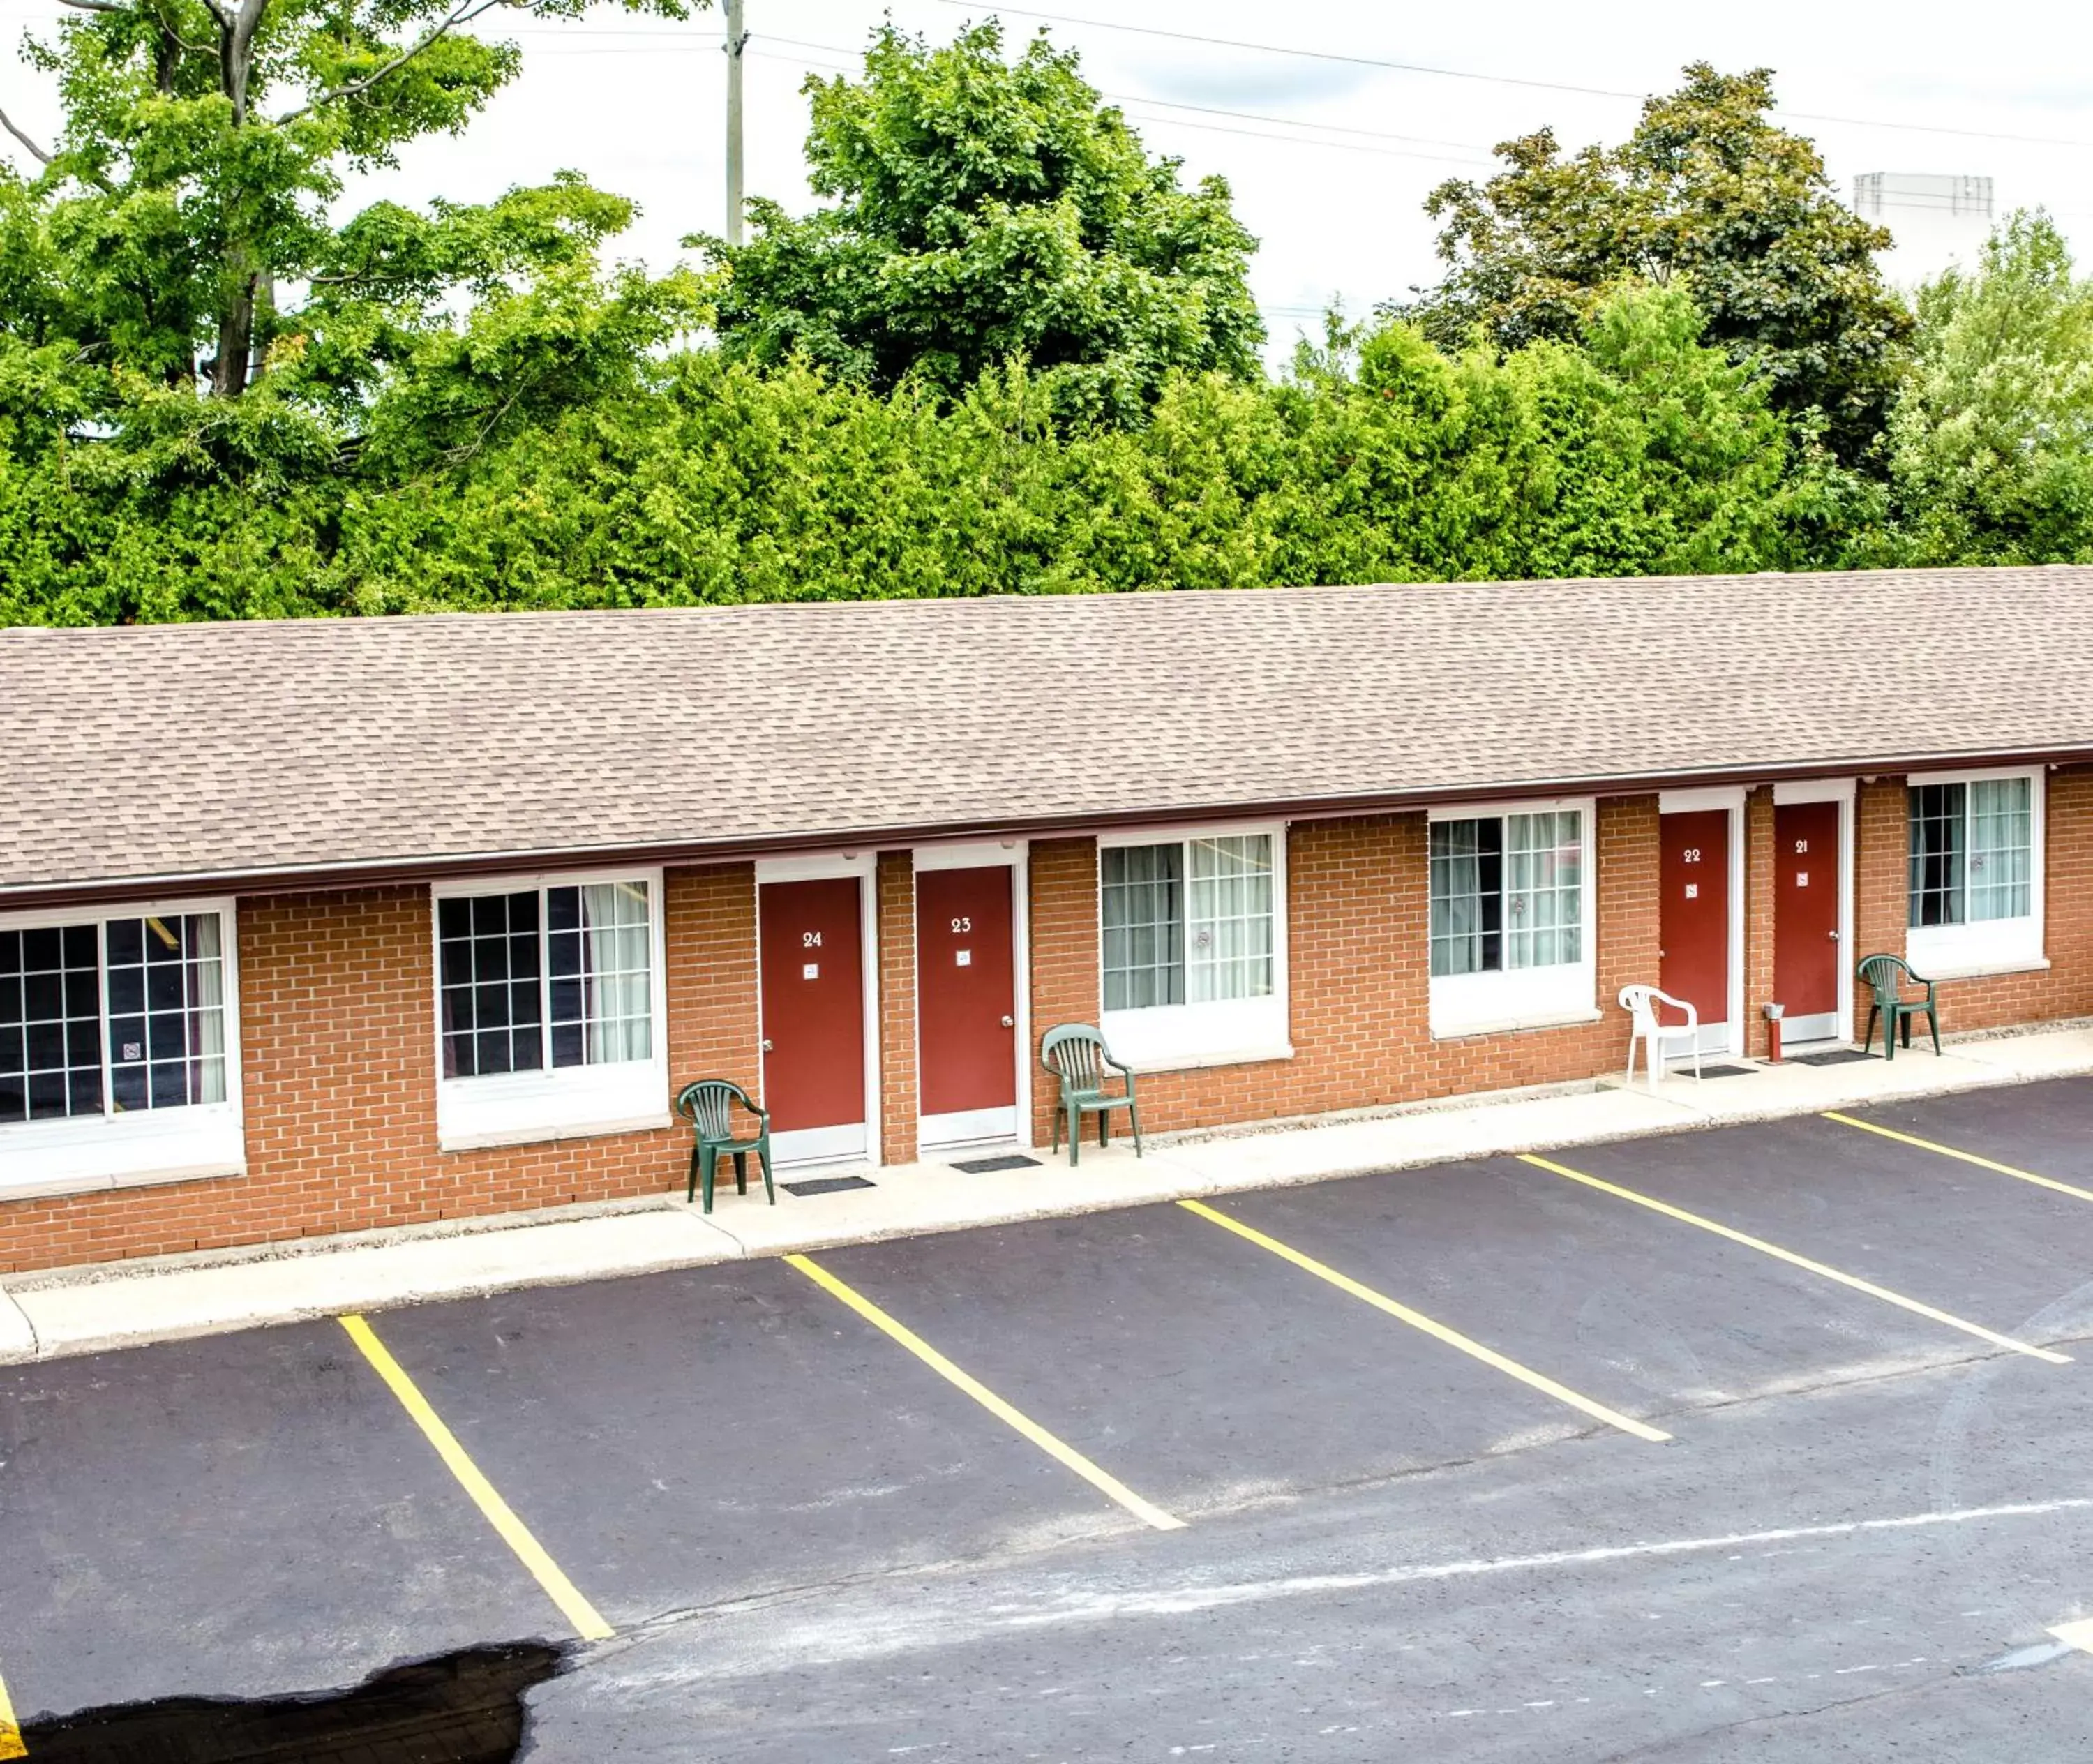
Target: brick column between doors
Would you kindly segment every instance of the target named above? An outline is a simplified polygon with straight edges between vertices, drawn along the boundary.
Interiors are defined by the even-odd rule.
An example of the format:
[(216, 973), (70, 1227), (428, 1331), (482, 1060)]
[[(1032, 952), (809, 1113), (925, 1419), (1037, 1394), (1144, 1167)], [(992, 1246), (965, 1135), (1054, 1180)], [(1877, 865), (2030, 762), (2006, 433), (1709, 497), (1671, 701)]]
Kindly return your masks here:
[(1763, 1007), (1774, 999), (1774, 805), (1771, 786), (1761, 786), (1747, 793), (1744, 817), (1744, 1048), (1748, 1056), (1763, 1057), (1770, 1051), (1770, 1035)]
[(918, 1155), (919, 1091), (917, 1070), (916, 905), (912, 853), (902, 850), (878, 853), (876, 873), (879, 1038), (881, 1161), (887, 1164), (912, 1164)]

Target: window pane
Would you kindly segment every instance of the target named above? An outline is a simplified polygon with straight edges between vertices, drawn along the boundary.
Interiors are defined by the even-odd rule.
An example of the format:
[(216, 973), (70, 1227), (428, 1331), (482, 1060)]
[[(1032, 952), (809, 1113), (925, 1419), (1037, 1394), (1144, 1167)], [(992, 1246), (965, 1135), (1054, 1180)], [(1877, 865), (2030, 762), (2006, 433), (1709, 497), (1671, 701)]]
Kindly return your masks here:
[(2032, 912), (2031, 828), (2031, 779), (2022, 778), (1974, 782), (1968, 786), (1969, 826), (1966, 899), (1970, 922), (2030, 917)]
[(1568, 964), (1581, 960), (1582, 860), (1581, 814), (1575, 810), (1506, 817), (1505, 823), (1506, 968), (1513, 969)]
[(1188, 903), (1187, 974), (1189, 1000), (1196, 1003), (1269, 996), (1274, 991), (1274, 887), (1272, 838), (1267, 834), (1190, 841)]
[(101, 1113), (102, 1106), (100, 981), (96, 930), (92, 925), (0, 932), (0, 1123)]
[(544, 1064), (539, 964), (539, 893), (534, 890), (504, 895), (447, 898), (438, 902), (439, 973), (441, 996), (444, 1077), (453, 1078), (540, 1068)]
[(1960, 783), (1914, 787), (1909, 791), (1910, 830), (1909, 841), (1909, 924), (1913, 927), (1965, 923), (1964, 889), (1965, 876), (1965, 822), (1968, 787)]
[(1102, 921), (1103, 930), (1103, 1004), (1107, 1012), (1185, 1003), (1184, 955), (1183, 845), (1172, 843), (1136, 847), (1107, 847), (1100, 852)]
[(1429, 843), (1430, 973), (1436, 977), (1496, 970), (1502, 965), (1503, 821), (1490, 818), (1432, 823)]
[(110, 999), (129, 1008), (120, 1015), (112, 1008), (110, 1052), (112, 1100), (118, 1111), (190, 1106), (226, 1100), (223, 925), (219, 914), (208, 913), (110, 921), (108, 925)]
[(650, 900), (646, 882), (625, 882), (547, 890), (548, 960), (551, 978), (552, 1064), (557, 1067), (645, 1060), (652, 1055)]

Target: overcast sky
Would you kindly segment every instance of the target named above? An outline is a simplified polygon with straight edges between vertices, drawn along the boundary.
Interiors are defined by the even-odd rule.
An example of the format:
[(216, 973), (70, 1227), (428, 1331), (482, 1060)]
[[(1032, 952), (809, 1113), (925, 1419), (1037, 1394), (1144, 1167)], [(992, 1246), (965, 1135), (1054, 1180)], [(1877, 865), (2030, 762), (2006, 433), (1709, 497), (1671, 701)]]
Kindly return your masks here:
[[(1356, 313), (1434, 275), (1433, 229), (1420, 205), (1442, 178), (1486, 174), (1494, 141), (1550, 123), (1566, 145), (1622, 138), (1633, 126), (1637, 94), (1671, 89), (1684, 62), (1703, 58), (1727, 70), (1771, 66), (1787, 124), (1815, 137), (1842, 192), (1858, 173), (1876, 171), (1990, 175), (2001, 208), (2046, 204), (2090, 257), (2093, 248), (2093, 6), (2003, 0), (1982, 8), (1913, 0), (1770, 0), (1721, 8), (1623, 0), (1497, 0), (1493, 5), (1402, 8), (1349, 1), (1034, 0), (1038, 11), (1098, 22), (1068, 23), (1003, 10), (1014, 40), (1042, 27), (1079, 53), (1090, 80), (1124, 108), (1152, 150), (1181, 156), (1188, 176), (1221, 173), (1233, 186), (1238, 214), (1259, 240), (1253, 283), (1280, 345), (1333, 297)], [(621, 254), (665, 266), (685, 232), (722, 225), (724, 69), (717, 11), (674, 25), (604, 7), (573, 24), (516, 23), (525, 72), (462, 137), (418, 143), (398, 171), (360, 184), (355, 197), (484, 198), (569, 167), (639, 202), (643, 211)], [(801, 156), (808, 72), (845, 71), (882, 15), (937, 42), (994, 8), (932, 0), (748, 0), (748, 189), (796, 208), (809, 204)], [(35, 134), (50, 132), (56, 105), (41, 76), (20, 65), (0, 70), (0, 104)], [(11, 37), (57, 15), (52, 0), (0, 0)], [(1138, 26), (1263, 46), (1231, 47), (1112, 27)], [(1274, 46), (1362, 59), (1350, 62), (1275, 53)], [(1444, 70), (1436, 74), (1361, 64), (1372, 60)]]

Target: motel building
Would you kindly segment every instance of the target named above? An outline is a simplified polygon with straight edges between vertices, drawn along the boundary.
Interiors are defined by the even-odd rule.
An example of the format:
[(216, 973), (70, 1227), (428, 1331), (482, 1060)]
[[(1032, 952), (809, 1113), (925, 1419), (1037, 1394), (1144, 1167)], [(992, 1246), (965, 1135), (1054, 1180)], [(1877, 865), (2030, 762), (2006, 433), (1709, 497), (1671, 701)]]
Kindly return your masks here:
[(780, 1164), (847, 1169), (1047, 1144), (1055, 1091), (1037, 1056), (1048, 1028), (1088, 1022), (1135, 1067), (1149, 1134), (1618, 1075), (1629, 1042), (1621, 987), (1652, 982), (1697, 1006), (1706, 1055), (1762, 1057), (1778, 1003), (1789, 1055), (1856, 1039), (1868, 1006), (1854, 964), (1886, 951), (1938, 981), (1949, 1034), (2093, 1013), (2093, 568), (2052, 568), (1020, 598), (0, 631), (0, 1272), (682, 1190), (691, 1141), (670, 1099), (693, 1078), (732, 1078), (769, 1107)]

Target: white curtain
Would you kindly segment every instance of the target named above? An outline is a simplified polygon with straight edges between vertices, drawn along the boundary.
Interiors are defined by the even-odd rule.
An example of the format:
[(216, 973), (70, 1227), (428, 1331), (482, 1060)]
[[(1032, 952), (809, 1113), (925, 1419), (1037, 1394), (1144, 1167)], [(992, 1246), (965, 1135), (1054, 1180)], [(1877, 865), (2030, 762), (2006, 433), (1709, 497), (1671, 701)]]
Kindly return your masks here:
[(214, 913), (191, 916), (184, 921), (191, 1102), (200, 1103), (222, 1103), (227, 1099), (226, 1043), (221, 918)]
[(2030, 917), (2031, 911), (2031, 790), (2030, 779), (2022, 778), (1973, 782), (1969, 787), (1968, 919), (1972, 922)]
[(1578, 811), (1508, 816), (1506, 830), (1506, 968), (1516, 969), (1575, 963), (1581, 956), (1581, 826)]
[(1437, 977), (1480, 972), (1483, 956), (1483, 922), (1480, 866), (1480, 822), (1473, 821), (1436, 822), (1432, 826), (1430, 843), (1430, 973)]
[(1107, 1012), (1184, 1003), (1183, 912), (1181, 897), (1182, 846), (1173, 844), (1107, 847), (1102, 852), (1103, 1006)]
[(630, 882), (583, 886), (580, 895), (587, 1061), (592, 1064), (647, 1060), (651, 1055), (650, 909), (646, 883)]
[(1272, 839), (1268, 834), (1191, 840), (1190, 861), (1187, 959), (1190, 1001), (1195, 1003), (1268, 996), (1273, 991), (1274, 897)]

